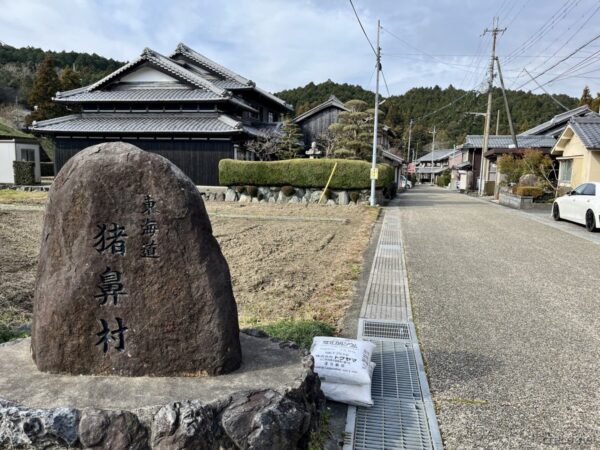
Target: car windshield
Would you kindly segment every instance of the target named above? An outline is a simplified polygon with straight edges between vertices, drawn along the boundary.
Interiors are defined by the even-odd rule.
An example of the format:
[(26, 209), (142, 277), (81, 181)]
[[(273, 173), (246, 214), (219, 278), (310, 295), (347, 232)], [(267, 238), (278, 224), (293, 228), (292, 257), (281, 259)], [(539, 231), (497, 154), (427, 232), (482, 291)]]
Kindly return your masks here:
[(579, 185), (578, 187), (573, 190), (573, 193), (577, 195), (582, 195), (584, 191), (587, 186), (587, 182), (586, 184)]

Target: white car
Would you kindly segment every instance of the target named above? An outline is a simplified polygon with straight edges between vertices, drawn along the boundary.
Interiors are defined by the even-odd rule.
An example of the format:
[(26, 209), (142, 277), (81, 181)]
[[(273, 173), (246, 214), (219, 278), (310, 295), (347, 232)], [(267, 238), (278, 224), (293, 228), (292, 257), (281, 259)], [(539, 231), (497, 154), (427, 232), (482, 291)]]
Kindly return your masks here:
[(557, 221), (563, 219), (585, 225), (587, 230), (591, 232), (595, 231), (600, 223), (600, 182), (589, 182), (580, 185), (573, 190), (568, 192), (567, 194), (556, 199), (553, 205), (552, 216)]
[(399, 186), (400, 188), (411, 189), (412, 187), (412, 182), (409, 180), (408, 180), (406, 176), (402, 175), (400, 175), (399, 180)]

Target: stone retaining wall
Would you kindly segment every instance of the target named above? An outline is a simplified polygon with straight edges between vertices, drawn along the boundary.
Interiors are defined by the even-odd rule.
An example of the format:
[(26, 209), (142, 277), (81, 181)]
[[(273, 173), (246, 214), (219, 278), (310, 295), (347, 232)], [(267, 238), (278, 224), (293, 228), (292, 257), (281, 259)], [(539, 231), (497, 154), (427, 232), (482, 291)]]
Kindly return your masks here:
[(531, 209), (534, 207), (533, 202), (533, 197), (529, 196), (521, 196), (505, 191), (499, 191), (499, 203), (502, 205), (517, 209)]
[[(323, 190), (315, 188), (293, 188), (293, 191), (285, 189), (281, 187), (258, 187), (255, 192), (249, 193), (245, 187), (239, 187), (233, 186), (227, 188), (225, 192), (201, 192), (205, 200), (212, 201), (219, 201), (255, 203), (286, 203), (299, 204), (318, 203)], [(339, 205), (360, 204), (369, 203), (370, 193), (369, 189), (361, 190), (330, 190), (330, 198), (324, 196), (321, 203), (331, 205)], [(383, 194), (381, 188), (376, 191), (376, 203), (382, 204), (383, 199)]]
[[(168, 449), (220, 450), (247, 449), (258, 450), (267, 449), (280, 450), (308, 448), (311, 431), (318, 431), (324, 400), (318, 376), (314, 371), (314, 359), (305, 352), (302, 362), (302, 375), (291, 381), (285, 391), (266, 389), (250, 391), (241, 391), (209, 403), (204, 403), (192, 399), (160, 406), (126, 410), (113, 410), (90, 408), (80, 409), (68, 406), (44, 409), (17, 404), (0, 398), (0, 448), (49, 449), (81, 448), (133, 450)], [(242, 330), (252, 336), (278, 342), (280, 348), (296, 349), (297, 344), (270, 338), (262, 330)], [(118, 383), (120, 377), (114, 377), (113, 381)], [(13, 345), (13, 341), (1, 345)]]

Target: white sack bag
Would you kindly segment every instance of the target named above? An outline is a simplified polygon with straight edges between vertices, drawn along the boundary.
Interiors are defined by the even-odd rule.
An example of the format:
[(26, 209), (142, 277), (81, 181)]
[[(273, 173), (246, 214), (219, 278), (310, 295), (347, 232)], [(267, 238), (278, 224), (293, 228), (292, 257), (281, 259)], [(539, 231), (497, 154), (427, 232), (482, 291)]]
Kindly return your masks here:
[(332, 337), (319, 337), (314, 337), (311, 349), (311, 353), (315, 362), (315, 371), (319, 376), (322, 382), (326, 382), (359, 385), (370, 384), (371, 380), (369, 373), (369, 367), (375, 344), (367, 341)]
[[(326, 398), (338, 402), (356, 406), (369, 407), (373, 406), (373, 402), (371, 394), (371, 383), (362, 385), (354, 385), (337, 383), (321, 382), (321, 388)], [(371, 363), (369, 371), (371, 378), (376, 363)]]

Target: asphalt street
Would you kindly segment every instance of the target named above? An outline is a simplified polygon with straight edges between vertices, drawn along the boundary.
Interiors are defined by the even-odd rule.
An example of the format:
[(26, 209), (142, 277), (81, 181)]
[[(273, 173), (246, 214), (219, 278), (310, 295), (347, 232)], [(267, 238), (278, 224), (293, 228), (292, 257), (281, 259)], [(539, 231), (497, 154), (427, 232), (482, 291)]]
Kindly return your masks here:
[(600, 232), (590, 235), (576, 224), (561, 224), (557, 227), (542, 214), (521, 213), (460, 194), (428, 186), (419, 186), (400, 195), (401, 224), (406, 256), (412, 307), (444, 441), (447, 448), (600, 448), (600, 244)]

